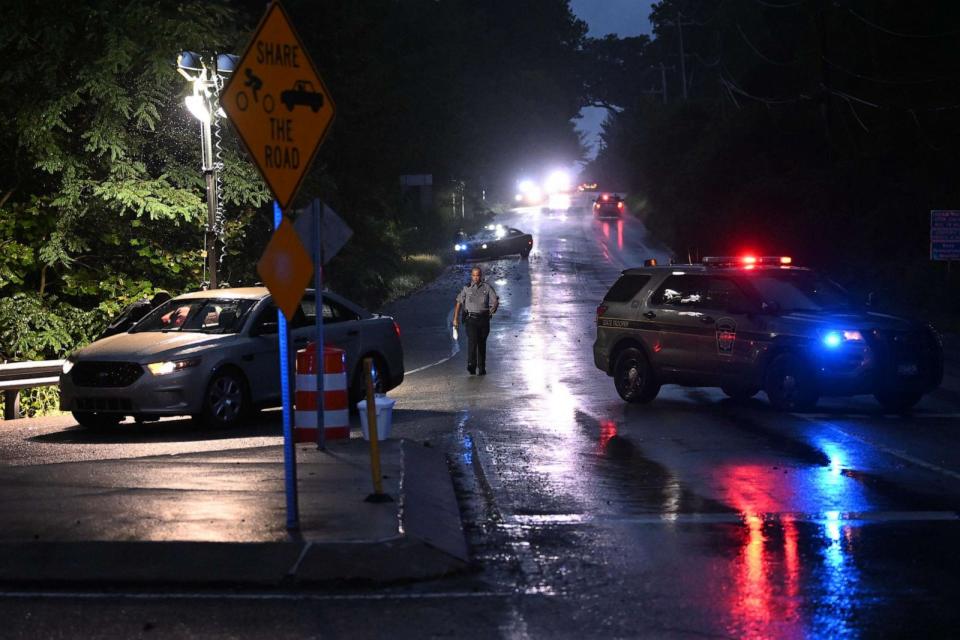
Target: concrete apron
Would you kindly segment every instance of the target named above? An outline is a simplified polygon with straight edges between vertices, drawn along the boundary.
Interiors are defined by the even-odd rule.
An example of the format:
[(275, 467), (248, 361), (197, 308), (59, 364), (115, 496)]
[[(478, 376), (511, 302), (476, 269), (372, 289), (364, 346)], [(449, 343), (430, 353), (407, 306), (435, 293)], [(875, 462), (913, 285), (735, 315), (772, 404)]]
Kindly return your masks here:
[[(134, 498), (143, 510), (157, 507), (149, 527), (137, 526), (130, 511), (111, 511), (137, 491), (116, 480), (132, 477), (115, 471), (124, 461), (116, 460), (44, 466), (53, 474), (64, 470), (59, 487), (55, 478), (42, 486), (25, 480), (26, 470), (15, 467), (0, 470), (0, 494), (6, 503), (3, 529), (0, 533), (0, 583), (19, 586), (96, 584), (237, 585), (278, 586), (332, 582), (379, 583), (434, 578), (464, 569), (469, 558), (451, 478), (443, 453), (409, 441), (381, 442), (385, 491), (395, 502), (372, 505), (362, 500), (372, 487), (368, 464), (363, 464), (365, 441), (333, 443), (325, 453), (298, 446), (301, 529), (300, 539), (293, 539), (285, 532), (281, 447), (142, 459), (126, 461), (157, 472), (163, 470), (195, 488), (155, 487)], [(257, 488), (256, 494), (234, 497), (223, 476), (227, 464), (232, 475), (242, 470)], [(233, 503), (235, 508), (219, 509), (220, 502)], [(124, 522), (101, 521), (106, 514)], [(259, 509), (259, 516), (243, 509)], [(218, 508), (220, 517), (208, 519)]]

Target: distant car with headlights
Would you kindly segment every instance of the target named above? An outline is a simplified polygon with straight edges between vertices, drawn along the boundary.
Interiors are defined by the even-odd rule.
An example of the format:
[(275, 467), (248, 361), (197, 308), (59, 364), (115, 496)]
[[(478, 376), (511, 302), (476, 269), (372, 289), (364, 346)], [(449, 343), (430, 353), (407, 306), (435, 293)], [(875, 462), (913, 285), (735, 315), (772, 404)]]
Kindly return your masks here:
[[(80, 425), (91, 428), (110, 426), (131, 415), (140, 422), (165, 416), (191, 415), (211, 425), (229, 426), (241, 422), (254, 408), (280, 405), (279, 358), (277, 310), (266, 287), (252, 287), (193, 292), (172, 299), (151, 311), (127, 332), (100, 339), (68, 356), (60, 378), (61, 410), (71, 411)], [(325, 343), (345, 350), (350, 398), (358, 401), (364, 394), (363, 358), (374, 358), (375, 385), (380, 393), (398, 386), (405, 376), (399, 326), (389, 317), (371, 313), (333, 292), (323, 291), (322, 303)], [(314, 290), (307, 290), (289, 326), (294, 347), (299, 349), (314, 339), (317, 299)]]
[(663, 384), (721, 388), (730, 398), (747, 399), (763, 390), (772, 406), (789, 412), (812, 409), (821, 396), (850, 396), (871, 393), (887, 412), (906, 412), (941, 383), (943, 374), (943, 346), (939, 335), (930, 325), (883, 313), (855, 303), (841, 287), (812, 270), (795, 266), (789, 257), (746, 258), (705, 258), (701, 265), (648, 266), (624, 270), (597, 309), (597, 337), (593, 347), (595, 365), (612, 377), (619, 395), (628, 402), (645, 403), (654, 399)]
[(490, 225), (481, 231), (473, 235), (458, 240), (454, 246), (455, 259), (459, 264), (470, 260), (481, 260), (502, 257), (514, 254), (518, 254), (522, 258), (527, 258), (532, 250), (533, 242), (532, 235), (521, 231), (515, 228), (498, 225)]
[(623, 215), (625, 209), (625, 205), (622, 197), (617, 194), (609, 193), (601, 193), (594, 202), (593, 207), (593, 213), (596, 218), (611, 217), (619, 217)]

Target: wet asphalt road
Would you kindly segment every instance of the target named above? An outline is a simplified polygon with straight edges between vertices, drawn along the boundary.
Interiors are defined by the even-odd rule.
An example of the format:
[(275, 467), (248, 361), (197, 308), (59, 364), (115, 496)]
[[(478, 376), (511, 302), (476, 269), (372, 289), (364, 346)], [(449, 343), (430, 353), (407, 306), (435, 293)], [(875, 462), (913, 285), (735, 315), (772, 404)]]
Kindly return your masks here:
[[(470, 574), (437, 582), (380, 589), (300, 593), (80, 594), (38, 598), (0, 597), (0, 618), (20, 621), (6, 628), (11, 637), (449, 637), (684, 637), (763, 638), (952, 637), (960, 626), (957, 542), (960, 537), (960, 448), (957, 437), (960, 407), (956, 391), (944, 390), (925, 399), (912, 417), (882, 416), (871, 398), (826, 400), (814, 414), (779, 414), (769, 409), (762, 394), (745, 404), (727, 400), (719, 390), (668, 387), (648, 406), (627, 406), (592, 361), (595, 307), (621, 269), (666, 254), (652, 245), (638, 221), (595, 222), (587, 209), (564, 215), (528, 209), (499, 220), (533, 233), (536, 246), (528, 261), (514, 257), (480, 264), (503, 300), (488, 342), (488, 376), (468, 376), (461, 346), (450, 334), (453, 297), (469, 276), (470, 265), (452, 268), (426, 289), (389, 307), (402, 326), (408, 378), (395, 392), (394, 435), (428, 442), (448, 452), (474, 560)], [(131, 444), (90, 441), (65, 418), (42, 427), (27, 447), (3, 438), (0, 448), (24, 465), (40, 450), (44, 458), (149, 454), (199, 447), (227, 448), (277, 442), (268, 428), (233, 435), (148, 431)]]
[[(960, 447), (957, 440), (959, 410), (956, 392), (943, 391), (926, 398), (912, 417), (882, 416), (872, 398), (826, 399), (814, 414), (783, 415), (770, 410), (762, 393), (749, 402), (733, 402), (718, 390), (666, 387), (650, 406), (626, 406), (616, 394), (611, 380), (593, 365), (594, 309), (622, 268), (665, 254), (650, 243), (638, 221), (596, 222), (587, 213), (560, 215), (523, 210), (502, 221), (533, 233), (536, 247), (529, 260), (505, 259), (481, 265), (504, 300), (488, 341), (488, 377), (474, 377), (465, 372), (465, 357), (448, 332), (453, 296), (470, 269), (460, 266), (427, 291), (392, 307), (405, 330), (412, 373), (397, 394), (399, 433), (443, 442), (456, 461), (481, 579), (499, 589), (525, 594), (513, 615), (534, 634), (623, 636), (794, 637), (951, 636), (960, 625), (954, 601), (960, 591), (956, 542), (960, 529)], [(559, 602), (564, 626), (551, 626), (552, 606), (530, 604), (539, 598)]]

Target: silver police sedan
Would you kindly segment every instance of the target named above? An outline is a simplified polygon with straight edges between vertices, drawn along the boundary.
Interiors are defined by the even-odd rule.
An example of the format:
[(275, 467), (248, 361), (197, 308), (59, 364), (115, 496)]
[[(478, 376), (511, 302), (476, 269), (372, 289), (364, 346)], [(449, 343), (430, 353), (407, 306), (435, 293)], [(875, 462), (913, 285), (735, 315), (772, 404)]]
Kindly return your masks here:
[[(71, 411), (80, 425), (91, 428), (112, 426), (128, 415), (140, 421), (175, 415), (190, 415), (211, 425), (229, 426), (240, 422), (255, 408), (280, 405), (277, 309), (266, 287), (251, 287), (189, 293), (175, 298), (152, 310), (128, 332), (103, 338), (69, 355), (60, 378), (61, 410)], [(377, 392), (385, 392), (399, 385), (405, 377), (399, 325), (390, 317), (371, 313), (336, 294), (324, 290), (322, 309), (326, 344), (345, 349), (351, 403), (364, 396), (363, 358), (373, 357)], [(316, 294), (308, 289), (289, 326), (294, 346), (298, 350), (315, 338)]]

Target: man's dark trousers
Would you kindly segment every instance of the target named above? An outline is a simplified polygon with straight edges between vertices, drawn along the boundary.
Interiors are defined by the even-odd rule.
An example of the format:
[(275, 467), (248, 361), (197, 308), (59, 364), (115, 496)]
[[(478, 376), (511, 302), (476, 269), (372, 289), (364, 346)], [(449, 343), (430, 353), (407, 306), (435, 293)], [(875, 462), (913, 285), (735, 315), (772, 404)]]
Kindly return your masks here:
[(490, 328), (490, 318), (489, 314), (468, 314), (466, 320), (468, 349), (467, 366), (471, 371), (478, 367), (481, 370), (485, 370), (486, 350), (486, 343)]

